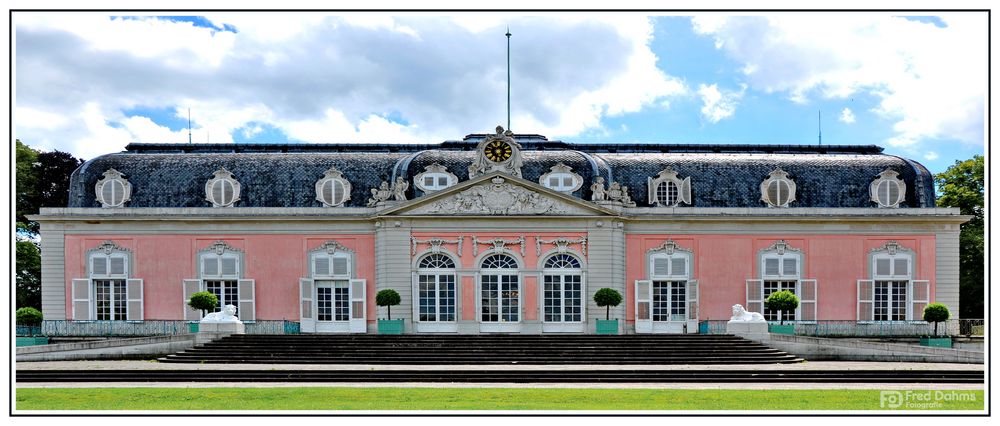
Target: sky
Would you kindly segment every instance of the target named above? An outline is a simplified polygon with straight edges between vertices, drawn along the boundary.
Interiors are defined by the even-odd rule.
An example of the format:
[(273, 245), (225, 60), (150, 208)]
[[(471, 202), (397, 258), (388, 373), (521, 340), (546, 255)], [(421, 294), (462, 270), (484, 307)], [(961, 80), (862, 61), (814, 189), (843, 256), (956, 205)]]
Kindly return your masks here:
[(738, 144), (815, 144), (834, 145), (880, 145), (889, 154), (915, 159), (937, 174), (956, 161), (984, 153), (986, 96), (988, 85), (988, 18), (985, 13), (957, 12), (918, 15), (875, 12), (779, 12), (733, 15), (722, 14), (653, 15), (642, 13), (385, 13), (225, 12), (163, 16), (127, 15), (92, 12), (17, 12), (13, 14), (14, 135), (23, 142), (38, 149), (66, 151), (85, 159), (122, 150), (129, 143), (187, 143), (189, 110), (192, 142), (200, 143), (434, 143), (492, 131), (498, 124), (507, 127), (507, 27), (510, 37), (511, 127), (515, 133), (535, 133), (566, 142)]

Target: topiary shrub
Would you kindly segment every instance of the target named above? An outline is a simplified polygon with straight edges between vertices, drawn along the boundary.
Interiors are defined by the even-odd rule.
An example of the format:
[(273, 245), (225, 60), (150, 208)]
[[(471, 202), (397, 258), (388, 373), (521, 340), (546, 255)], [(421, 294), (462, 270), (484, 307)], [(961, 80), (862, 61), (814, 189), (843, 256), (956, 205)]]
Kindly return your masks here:
[(938, 332), (938, 323), (950, 319), (950, 312), (946, 305), (939, 303), (932, 303), (925, 306), (922, 316), (924, 321), (930, 322), (934, 322), (934, 335), (937, 336)]
[(43, 319), (43, 314), (38, 310), (32, 307), (23, 307), (16, 310), (16, 325), (35, 326), (39, 325)]
[(606, 307), (606, 320), (610, 320), (610, 307), (619, 305), (623, 299), (621, 294), (616, 290), (609, 288), (601, 288), (594, 294), (594, 301), (598, 307)]
[(383, 306), (387, 307), (387, 319), (391, 320), (391, 306), (399, 305), (401, 302), (401, 296), (395, 290), (389, 289), (385, 289), (378, 292), (376, 296), (376, 304), (379, 306)]
[(799, 307), (799, 299), (793, 292), (786, 290), (770, 293), (765, 303), (766, 309), (779, 310), (779, 323), (783, 325), (784, 313), (789, 311), (793, 311)]
[(208, 310), (214, 310), (218, 305), (219, 301), (216, 295), (207, 291), (203, 291), (201, 292), (197, 292), (193, 294), (188, 302), (188, 304), (191, 308), (202, 311), (202, 316), (204, 317)]

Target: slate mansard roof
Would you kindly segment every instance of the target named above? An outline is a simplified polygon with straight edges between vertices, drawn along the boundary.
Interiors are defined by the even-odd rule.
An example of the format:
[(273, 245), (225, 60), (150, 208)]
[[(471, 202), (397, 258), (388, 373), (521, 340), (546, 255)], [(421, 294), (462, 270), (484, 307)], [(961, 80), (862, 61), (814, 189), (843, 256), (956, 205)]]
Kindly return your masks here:
[[(468, 180), (468, 166), (473, 163), (477, 143), (487, 135), (468, 135), (464, 140), (422, 145), (345, 144), (129, 144), (124, 152), (104, 155), (86, 162), (72, 174), (69, 207), (101, 207), (94, 194), (94, 186), (107, 169), (117, 169), (132, 185), (131, 199), (125, 207), (212, 207), (205, 199), (205, 184), (221, 166), (230, 171), (241, 184), (240, 200), (234, 207), (322, 207), (316, 199), (315, 184), (332, 165), (341, 171), (352, 185), (351, 198), (346, 207), (366, 207), (371, 188), (402, 175), (410, 184), (406, 198), (411, 199), (425, 195), (413, 183), (413, 177), (435, 162), (441, 164), (462, 181)], [(560, 161), (584, 178), (584, 185), (572, 195), (589, 201), (592, 178), (597, 175), (629, 187), (631, 197), (639, 207), (650, 206), (647, 199), (647, 180), (669, 166), (682, 178), (691, 177), (692, 207), (766, 207), (760, 199), (759, 185), (777, 166), (786, 171), (797, 187), (796, 200), (789, 207), (875, 207), (869, 196), (869, 184), (885, 169), (895, 170), (906, 184), (906, 199), (899, 207), (934, 207), (933, 175), (916, 161), (884, 154), (879, 146), (697, 145), (663, 144), (592, 144), (551, 141), (540, 135), (515, 135), (523, 154), (522, 178), (535, 182)]]

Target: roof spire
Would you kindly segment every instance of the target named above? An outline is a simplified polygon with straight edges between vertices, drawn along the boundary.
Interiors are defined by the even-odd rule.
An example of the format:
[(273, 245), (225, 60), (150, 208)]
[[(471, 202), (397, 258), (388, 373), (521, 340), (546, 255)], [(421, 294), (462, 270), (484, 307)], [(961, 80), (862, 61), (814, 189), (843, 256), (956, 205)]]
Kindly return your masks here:
[(511, 34), (509, 30), (509, 26), (507, 26), (506, 36), (507, 38), (507, 129), (510, 130), (511, 128), (510, 115), (510, 40)]

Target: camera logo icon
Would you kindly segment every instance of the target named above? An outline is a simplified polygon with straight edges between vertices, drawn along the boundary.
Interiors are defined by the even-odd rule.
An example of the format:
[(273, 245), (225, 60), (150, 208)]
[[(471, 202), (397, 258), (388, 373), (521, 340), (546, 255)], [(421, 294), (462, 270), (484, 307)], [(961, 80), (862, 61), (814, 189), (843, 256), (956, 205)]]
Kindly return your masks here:
[(880, 408), (888, 408), (892, 409), (901, 407), (903, 403), (903, 394), (898, 391), (880, 391)]

